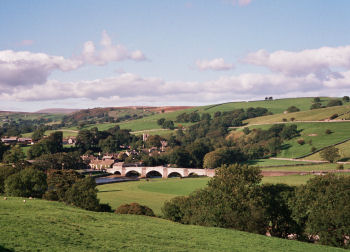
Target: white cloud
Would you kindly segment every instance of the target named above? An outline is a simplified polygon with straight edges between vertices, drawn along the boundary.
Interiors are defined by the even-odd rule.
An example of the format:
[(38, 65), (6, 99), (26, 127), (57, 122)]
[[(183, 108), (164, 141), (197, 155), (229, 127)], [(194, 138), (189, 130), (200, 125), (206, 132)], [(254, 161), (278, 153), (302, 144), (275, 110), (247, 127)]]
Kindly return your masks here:
[(42, 84), (46, 82), (48, 77), (53, 70), (70, 71), (76, 69), (84, 63), (79, 60), (65, 59), (64, 57), (58, 56), (53, 56), (42, 53), (33, 53), (26, 51), (15, 52), (11, 50), (6, 50), (4, 51), (0, 51), (0, 92), (16, 86), (23, 86), (37, 84)]
[(214, 58), (216, 59), (208, 60), (197, 60), (196, 63), (196, 67), (201, 70), (208, 70), (221, 71), (225, 71), (233, 69), (233, 64), (226, 63), (223, 58)]
[(343, 78), (342, 74), (338, 70), (341, 68), (350, 69), (350, 44), (349, 46), (335, 47), (323, 47), (316, 49), (305, 50), (298, 52), (283, 51), (283, 50), (270, 53), (265, 50), (260, 50), (256, 52), (248, 54), (243, 61), (250, 64), (266, 67), (275, 72), (279, 72), (291, 76), (304, 76), (311, 73), (316, 74), (318, 78), (322, 79)]
[(82, 57), (83, 61), (89, 64), (100, 65), (104, 65), (110, 62), (116, 61), (131, 60), (141, 61), (146, 59), (146, 56), (140, 50), (130, 51), (124, 46), (120, 44), (113, 44), (111, 39), (107, 32), (103, 30), (101, 41), (100, 40), (101, 49), (99, 50), (96, 49), (94, 42), (90, 41), (85, 42), (83, 48)]
[[(81, 55), (72, 59), (68, 59), (61, 56), (55, 56), (42, 53), (34, 53), (27, 51), (20, 51), (16, 52), (11, 50), (0, 51), (0, 92), (7, 92), (14, 87), (19, 86), (23, 86), (40, 85), (46, 83), (49, 76), (54, 70), (67, 71), (72, 71), (87, 64), (100, 65), (104, 65), (110, 62), (131, 59), (129, 60), (141, 61), (146, 59), (145, 55), (140, 50), (130, 51), (122, 45), (113, 45), (112, 40), (105, 31), (103, 31), (101, 41), (101, 50), (97, 50), (93, 42), (89, 41), (85, 42), (83, 47), (83, 51)], [(22, 41), (23, 44), (29, 45), (31, 41)]]
[(344, 79), (331, 78), (326, 81), (318, 79), (316, 75), (312, 74), (305, 76), (287, 76), (279, 73), (265, 74), (245, 74), (229, 76), (224, 76), (215, 80), (202, 82), (165, 81), (160, 78), (156, 78), (152, 77), (146, 78), (130, 73), (124, 73), (115, 77), (85, 81), (69, 82), (61, 82), (54, 80), (50, 80), (42, 85), (35, 85), (30, 88), (26, 88), (16, 87), (9, 92), (1, 92), (0, 99), (6, 100), (29, 101), (34, 101), (76, 99), (87, 99), (100, 106), (100, 101), (110, 104), (113, 100), (117, 104), (129, 105), (142, 104), (154, 104), (155, 102), (159, 104), (178, 104), (213, 103), (223, 101), (251, 99), (254, 98), (261, 98), (267, 96), (276, 96), (301, 95), (314, 94), (317, 89), (317, 95), (335, 93), (341, 93), (346, 90), (350, 92), (350, 71), (343, 73)]

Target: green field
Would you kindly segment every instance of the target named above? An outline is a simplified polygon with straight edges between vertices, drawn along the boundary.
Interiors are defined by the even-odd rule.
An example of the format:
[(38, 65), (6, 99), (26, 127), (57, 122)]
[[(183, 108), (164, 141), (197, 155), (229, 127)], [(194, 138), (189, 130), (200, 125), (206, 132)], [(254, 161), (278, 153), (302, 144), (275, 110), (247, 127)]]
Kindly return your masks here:
[[(303, 111), (291, 113), (283, 114), (283, 113), (249, 119), (244, 121), (246, 123), (249, 125), (256, 124), (270, 124), (283, 121), (283, 119), (287, 119), (287, 121), (291, 121), (291, 118), (293, 118), (297, 121), (320, 121), (325, 120), (329, 118), (335, 114), (341, 115), (350, 111), (350, 105), (346, 105), (342, 106), (338, 106), (318, 109)], [(344, 116), (349, 116), (349, 114), (345, 114)], [(344, 119), (342, 117), (335, 119)]]
[(316, 176), (314, 175), (290, 175), (288, 176), (277, 176), (267, 177), (263, 177), (263, 183), (282, 183), (290, 185), (300, 185), (304, 184), (310, 179)]
[[(350, 141), (348, 141), (346, 142), (335, 146), (339, 149), (340, 158), (340, 161), (350, 161)], [(307, 159), (314, 160), (322, 160), (321, 156), (320, 158), (320, 152), (316, 153), (307, 157)]]
[(252, 160), (245, 162), (249, 165), (256, 166), (258, 166), (262, 168), (266, 166), (271, 166), (286, 165), (303, 164), (307, 164), (310, 162), (304, 161), (299, 161), (285, 160), (267, 159), (258, 159), (256, 160)]
[(6, 200), (0, 200), (0, 251), (7, 249), (17, 251), (146, 251), (311, 251), (345, 251), (336, 248), (274, 238), (227, 229), (186, 225), (175, 223), (162, 219), (142, 216), (120, 215), (109, 213), (96, 213), (68, 206), (62, 203), (39, 200), (27, 200), (24, 204), (22, 198), (10, 198)]
[[(350, 122), (321, 122), (305, 123), (297, 122), (295, 123), (300, 131), (301, 129), (300, 136), (284, 142), (285, 148), (276, 157), (293, 158), (297, 158), (306, 155), (311, 154), (311, 148), (315, 147), (317, 150), (330, 145), (335, 144), (350, 138)], [(272, 124), (270, 125), (258, 125), (252, 126), (249, 128), (255, 128), (266, 129), (270, 128)], [(304, 139), (305, 144), (301, 145), (296, 142), (300, 139)], [(333, 132), (330, 134), (326, 134), (325, 131), (329, 129)]]
[[(337, 170), (338, 164), (324, 163), (325, 164), (310, 165), (296, 166), (292, 166), (284, 167), (282, 166), (265, 168), (262, 167), (261, 170), (266, 171), (301, 171), (299, 172), (306, 171), (320, 171)], [(344, 164), (344, 169), (350, 169), (350, 164), (346, 164), (345, 166)]]
[[(282, 113), (286, 110), (291, 106), (296, 106), (302, 111), (309, 110), (313, 102), (313, 98), (308, 97), (306, 98), (294, 98), (278, 99), (270, 101), (261, 100), (261, 101), (237, 102), (235, 102), (209, 106), (211, 108), (205, 110), (206, 112), (213, 113), (217, 111), (228, 111), (236, 109), (242, 109), (240, 108), (246, 109), (250, 107), (263, 107), (269, 109), (272, 113), (277, 114)], [(326, 105), (331, 98), (327, 97), (321, 97), (321, 104)]]
[(169, 200), (177, 195), (186, 195), (195, 190), (205, 186), (209, 179), (205, 177), (206, 178), (187, 178), (181, 180), (177, 178), (167, 179), (150, 179), (149, 181), (143, 180), (130, 182), (116, 183), (98, 186), (99, 191), (98, 196), (103, 203), (108, 203), (115, 209), (123, 204), (135, 202), (146, 205), (153, 209), (156, 214), (160, 215), (162, 206), (165, 201)]

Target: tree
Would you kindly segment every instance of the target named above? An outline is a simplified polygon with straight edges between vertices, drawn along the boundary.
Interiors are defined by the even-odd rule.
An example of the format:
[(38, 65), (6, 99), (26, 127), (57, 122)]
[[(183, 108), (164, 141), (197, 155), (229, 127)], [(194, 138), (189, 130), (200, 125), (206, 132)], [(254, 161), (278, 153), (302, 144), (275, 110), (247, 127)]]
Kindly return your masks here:
[(65, 194), (65, 202), (84, 209), (92, 211), (99, 211), (100, 209), (99, 201), (97, 197), (97, 193), (96, 184), (94, 178), (90, 177), (86, 177), (88, 178), (81, 179), (74, 183), (72, 187), (67, 190)]
[(292, 211), (292, 216), (293, 218), (303, 230), (303, 235), (301, 239), (313, 240), (313, 237), (318, 236), (320, 244), (342, 247), (349, 247), (347, 235), (348, 236), (350, 232), (350, 189), (350, 178), (346, 176), (338, 176), (334, 174), (328, 174), (324, 176), (317, 176), (307, 181), (306, 185), (302, 185), (296, 189), (295, 197), (289, 201)]
[(349, 96), (345, 96), (342, 98), (343, 102), (350, 102), (350, 97)]
[(223, 166), (217, 170), (216, 176), (208, 182), (208, 187), (193, 193), (188, 197), (178, 198), (164, 204), (162, 211), (167, 218), (187, 224), (194, 224), (198, 225), (231, 228), (239, 230), (262, 234), (266, 232), (266, 224), (263, 206), (262, 192), (259, 185), (262, 177), (259, 168), (237, 165), (232, 165), (228, 166)]
[(62, 141), (63, 137), (63, 133), (61, 131), (57, 131), (50, 134), (49, 137), (43, 139), (31, 147), (28, 152), (28, 156), (30, 159), (39, 157), (44, 154), (52, 154), (63, 151), (63, 145)]
[(313, 103), (310, 108), (311, 110), (316, 109), (322, 108), (322, 104), (318, 102), (314, 103)]
[(64, 169), (70, 169), (74, 170), (85, 169), (87, 168), (87, 166), (83, 161), (80, 156), (78, 152), (71, 152), (67, 153), (61, 152), (60, 153), (50, 154), (44, 154), (37, 158), (35, 162), (33, 163), (34, 167), (40, 170), (45, 171), (49, 169), (63, 170)]
[(0, 167), (0, 194), (4, 193), (5, 189), (5, 180), (10, 176), (20, 171), (20, 169), (16, 169), (18, 168), (16, 166), (8, 165), (3, 165), (1, 166)]
[(166, 119), (165, 118), (161, 118), (157, 120), (157, 124), (161, 126), (162, 126)]
[(31, 168), (27, 168), (23, 170), (10, 176), (5, 180), (5, 193), (10, 196), (23, 197), (32, 197), (41, 198), (45, 192), (47, 188), (46, 175), (45, 173), (35, 169)]
[(41, 127), (37, 129), (33, 132), (32, 136), (32, 140), (34, 141), (38, 141), (43, 138), (45, 132), (45, 128), (43, 127)]
[(300, 109), (295, 106), (291, 106), (290, 107), (289, 106), (287, 110), (289, 113), (296, 112), (300, 111)]
[(332, 163), (334, 163), (339, 157), (340, 159), (339, 150), (339, 149), (333, 146), (330, 146), (321, 151), (320, 154), (321, 158)]
[(232, 148), (225, 147), (224, 148), (220, 148), (208, 153), (204, 156), (203, 167), (206, 168), (216, 168), (221, 166), (225, 164), (227, 165), (241, 162), (245, 160), (245, 158), (242, 152), (237, 148), (231, 147)]
[(173, 130), (175, 128), (174, 123), (172, 120), (165, 120), (162, 125), (162, 128), (167, 129), (167, 128)]
[(341, 100), (336, 99), (334, 100), (330, 100), (327, 105), (327, 107), (338, 106), (344, 105), (343, 104)]
[(168, 159), (171, 164), (175, 164), (178, 167), (189, 167), (191, 158), (189, 153), (184, 147), (176, 146), (168, 155)]
[(3, 162), (8, 163), (15, 163), (17, 162), (25, 159), (25, 155), (22, 150), (19, 146), (14, 146), (9, 150), (4, 153), (3, 158)]
[(320, 103), (321, 101), (320, 97), (315, 97), (314, 99), (314, 103)]
[(46, 199), (51, 200), (66, 201), (65, 197), (66, 193), (73, 184), (83, 177), (83, 176), (77, 173), (76, 171), (72, 170), (55, 170), (51, 169), (53, 170), (48, 170), (47, 175), (47, 180), (48, 190), (45, 192), (44, 197)]
[(295, 187), (284, 184), (263, 184), (262, 187), (263, 198), (266, 220), (267, 223), (269, 223), (269, 228), (268, 230), (271, 236), (274, 236), (282, 238), (287, 238), (291, 234), (301, 234), (301, 228), (292, 217), (292, 211), (288, 204), (290, 200), (294, 198)]

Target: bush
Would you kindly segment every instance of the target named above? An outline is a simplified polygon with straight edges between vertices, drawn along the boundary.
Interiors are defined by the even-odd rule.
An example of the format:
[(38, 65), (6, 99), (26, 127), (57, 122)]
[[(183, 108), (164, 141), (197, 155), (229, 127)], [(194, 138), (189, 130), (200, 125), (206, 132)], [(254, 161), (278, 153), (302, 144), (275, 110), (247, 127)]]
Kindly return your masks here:
[(315, 103), (313, 103), (310, 108), (311, 110), (316, 109), (322, 108), (323, 107), (321, 103), (317, 102)]
[(295, 106), (291, 106), (287, 109), (288, 113), (291, 113), (300, 111), (300, 109)]
[(336, 114), (333, 114), (330, 118), (330, 120), (332, 120), (338, 117), (340, 115)]
[(5, 180), (5, 193), (10, 196), (23, 197), (32, 197), (41, 198), (45, 192), (47, 188), (46, 178), (46, 174), (38, 170), (31, 168), (27, 168), (23, 170), (10, 176)]
[(312, 147), (311, 150), (311, 152), (314, 152), (318, 149), (316, 147)]
[(296, 119), (293, 117), (289, 119), (291, 120), (289, 121), (294, 121)]
[(329, 129), (328, 128), (325, 132), (327, 135), (332, 134), (330, 133), (334, 133)]
[(344, 170), (344, 168), (343, 164), (339, 164), (338, 166), (337, 164), (337, 169), (340, 170)]
[(110, 205), (108, 204), (100, 204), (100, 211), (103, 212), (112, 212), (112, 209)]
[(320, 97), (315, 97), (314, 100), (315, 104), (316, 103), (322, 102), (321, 101)]
[(303, 139), (299, 139), (297, 140), (298, 144), (303, 145), (305, 144), (305, 140)]
[(282, 119), (283, 122), (287, 122), (287, 119), (285, 118)]
[(129, 214), (142, 215), (151, 216), (155, 216), (153, 210), (150, 208), (146, 206), (138, 204), (139, 203), (132, 203), (130, 204), (126, 204), (119, 206), (115, 212), (115, 213), (120, 214)]
[(344, 105), (343, 104), (341, 100), (336, 99), (334, 100), (330, 100), (327, 105), (327, 107), (338, 106)]

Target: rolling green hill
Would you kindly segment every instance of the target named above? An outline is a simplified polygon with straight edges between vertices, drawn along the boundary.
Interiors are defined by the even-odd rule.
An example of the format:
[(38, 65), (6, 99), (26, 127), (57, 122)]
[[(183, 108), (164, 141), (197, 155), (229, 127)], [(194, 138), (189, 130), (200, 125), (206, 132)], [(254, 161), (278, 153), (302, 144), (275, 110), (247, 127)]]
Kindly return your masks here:
[(341, 117), (335, 119), (337, 120), (346, 119), (343, 117), (349, 116), (350, 109), (350, 105), (345, 105), (343, 106), (338, 106), (318, 109), (303, 111), (291, 113), (283, 114), (277, 114), (248, 119), (248, 120), (243, 121), (249, 125), (258, 124), (269, 124), (283, 121), (283, 119), (287, 119), (287, 121), (291, 121), (291, 118), (293, 118), (297, 121), (322, 121), (330, 118), (333, 114), (337, 114)]
[(0, 251), (6, 251), (5, 249), (17, 251), (146, 251), (311, 251), (346, 251), (341, 249), (263, 236), (227, 229), (186, 225), (180, 224), (157, 218), (127, 215), (119, 215), (111, 213), (95, 213), (64, 205), (63, 203), (40, 200), (27, 200), (24, 204), (22, 198), (11, 198), (0, 201)]
[[(337, 149), (338, 147), (340, 156), (341, 156), (339, 161), (350, 161), (350, 141), (347, 141), (347, 142), (337, 145), (336, 147)], [(320, 158), (320, 152), (316, 153), (307, 157), (306, 158), (306, 159), (315, 160), (322, 160), (321, 156)]]
[[(350, 138), (350, 122), (346, 121), (345, 122), (339, 121), (341, 122), (299, 122), (293, 123), (297, 125), (299, 131), (301, 129), (300, 136), (284, 142), (285, 148), (277, 155), (278, 157), (293, 158), (298, 158), (312, 153), (311, 148), (315, 147), (317, 150), (330, 145), (335, 144)], [(272, 124), (268, 124), (264, 125), (258, 125), (252, 126), (249, 128), (257, 128), (266, 129), (270, 128)], [(301, 145), (296, 142), (300, 139), (304, 139), (305, 144)], [(325, 133), (328, 128), (333, 132), (330, 135)]]

